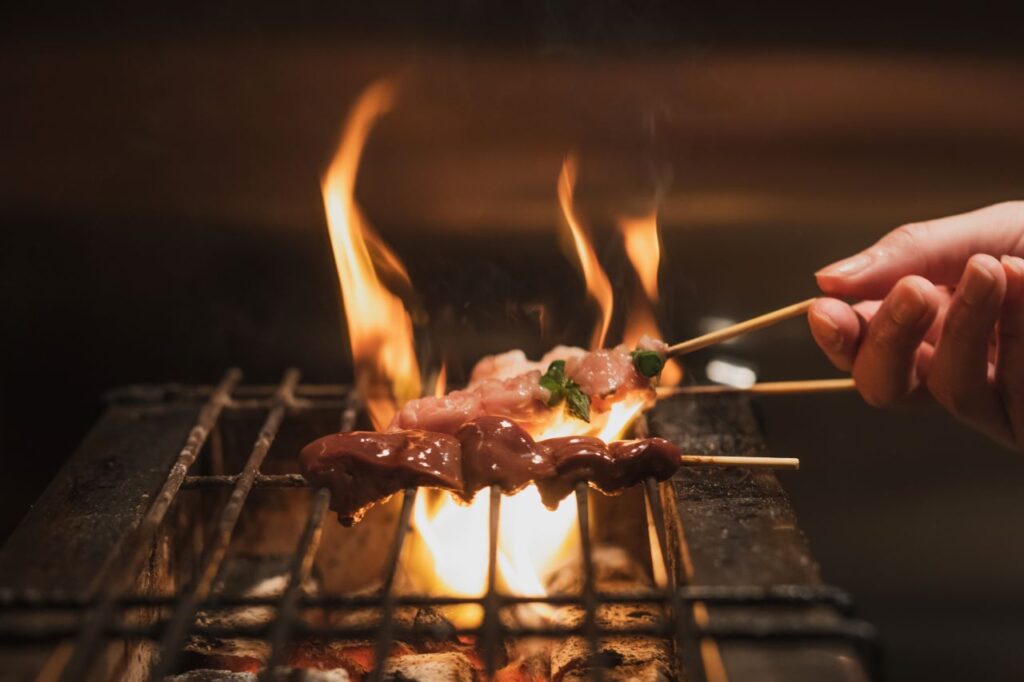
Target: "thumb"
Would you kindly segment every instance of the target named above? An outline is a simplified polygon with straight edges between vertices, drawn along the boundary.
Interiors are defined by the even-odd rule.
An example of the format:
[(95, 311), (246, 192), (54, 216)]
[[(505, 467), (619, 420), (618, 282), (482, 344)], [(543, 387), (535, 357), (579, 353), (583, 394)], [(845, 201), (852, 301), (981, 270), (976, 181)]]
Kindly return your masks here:
[(938, 285), (956, 285), (969, 258), (980, 253), (1000, 257), (1004, 255), (1024, 255), (1024, 200), (998, 204), (971, 212), (936, 220), (905, 225), (889, 233), (871, 247), (853, 256), (828, 266), (815, 274), (821, 290), (829, 295), (865, 299), (882, 299), (900, 279), (909, 275), (920, 275)]

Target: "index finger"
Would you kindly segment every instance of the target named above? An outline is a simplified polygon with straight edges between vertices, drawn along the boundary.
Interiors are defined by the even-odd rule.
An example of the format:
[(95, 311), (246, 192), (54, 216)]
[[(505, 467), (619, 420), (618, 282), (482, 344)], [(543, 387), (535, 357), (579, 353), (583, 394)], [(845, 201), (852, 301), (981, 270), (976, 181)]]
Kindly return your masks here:
[(892, 231), (871, 247), (851, 257), (833, 264), (815, 274), (821, 290), (833, 296), (872, 299), (884, 298), (899, 279), (909, 275), (920, 275), (938, 285), (956, 285), (969, 258), (975, 254), (1004, 255), (1024, 255), (1024, 202), (1018, 201), (993, 205), (979, 210), (942, 219), (906, 225)]

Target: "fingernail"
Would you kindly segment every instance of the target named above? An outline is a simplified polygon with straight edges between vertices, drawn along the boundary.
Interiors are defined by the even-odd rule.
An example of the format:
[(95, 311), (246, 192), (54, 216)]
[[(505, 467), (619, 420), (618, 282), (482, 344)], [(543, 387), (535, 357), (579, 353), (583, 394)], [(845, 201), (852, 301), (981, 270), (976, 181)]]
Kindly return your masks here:
[(828, 266), (818, 271), (817, 275), (846, 277), (854, 275), (866, 269), (872, 262), (872, 258), (869, 254), (861, 253)]
[(911, 284), (899, 287), (895, 290), (891, 303), (890, 314), (895, 321), (902, 325), (911, 325), (921, 321), (928, 309), (924, 295), (918, 286)]
[(982, 303), (994, 287), (996, 280), (995, 275), (986, 267), (973, 258), (968, 264), (960, 289), (963, 300), (968, 303), (974, 305)]
[(1024, 259), (1015, 256), (1005, 255), (1000, 258), (1002, 264), (1014, 274), (1020, 277), (1024, 276)]
[(837, 323), (827, 314), (819, 310), (813, 310), (812, 314), (820, 323), (817, 329), (821, 341), (825, 343), (831, 350), (838, 351), (843, 350), (844, 342)]

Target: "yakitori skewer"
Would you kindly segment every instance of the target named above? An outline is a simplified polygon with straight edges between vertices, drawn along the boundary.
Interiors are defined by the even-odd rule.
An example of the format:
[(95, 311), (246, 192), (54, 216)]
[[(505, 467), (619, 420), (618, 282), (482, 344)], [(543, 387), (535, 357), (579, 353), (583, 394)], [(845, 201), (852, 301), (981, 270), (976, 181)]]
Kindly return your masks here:
[(749, 456), (687, 455), (682, 455), (680, 459), (683, 466), (729, 466), (751, 468), (789, 469), (793, 470), (799, 469), (800, 460), (796, 458)]
[(807, 311), (815, 299), (812, 298), (759, 316), (669, 347), (665, 353), (670, 357), (683, 355), (730, 339), (750, 331), (760, 329), (803, 314)]
[(671, 387), (661, 387), (657, 388), (658, 398), (684, 394), (730, 394), (739, 393), (764, 395), (804, 393), (805, 394), (843, 392), (857, 390), (853, 378), (837, 378), (835, 379), (800, 380), (756, 383), (747, 387), (737, 387), (725, 385), (698, 385)]

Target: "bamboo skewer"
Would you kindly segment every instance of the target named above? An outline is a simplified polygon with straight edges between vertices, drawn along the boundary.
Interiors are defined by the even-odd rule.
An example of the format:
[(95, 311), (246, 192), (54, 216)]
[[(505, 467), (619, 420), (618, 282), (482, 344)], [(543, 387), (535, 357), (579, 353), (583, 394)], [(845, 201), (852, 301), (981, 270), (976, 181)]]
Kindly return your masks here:
[(786, 394), (795, 394), (799, 393), (808, 394), (842, 392), (857, 390), (853, 378), (838, 378), (836, 379), (800, 380), (756, 383), (748, 387), (737, 387), (725, 385), (697, 385), (673, 387), (658, 387), (657, 392), (659, 398), (677, 395), (731, 394), (739, 393), (761, 395)]
[(727, 340), (751, 331), (763, 328), (784, 320), (805, 314), (815, 299), (812, 298), (762, 315), (716, 331), (670, 346), (665, 353), (669, 357), (680, 356)]
[(796, 458), (749, 456), (724, 456), (702, 455), (682, 455), (680, 459), (683, 466), (729, 466), (753, 468), (787, 469), (792, 470), (799, 469), (800, 460)]

